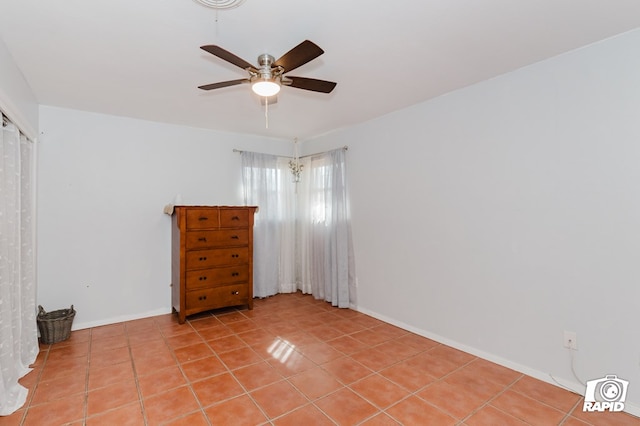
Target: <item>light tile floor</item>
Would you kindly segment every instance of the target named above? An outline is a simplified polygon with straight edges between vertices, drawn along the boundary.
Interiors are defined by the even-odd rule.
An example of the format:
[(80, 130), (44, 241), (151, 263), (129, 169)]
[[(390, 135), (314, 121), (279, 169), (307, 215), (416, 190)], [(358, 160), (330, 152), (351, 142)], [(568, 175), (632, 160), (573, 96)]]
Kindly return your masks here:
[(21, 381), (30, 390), (26, 406), (11, 416), (0, 418), (0, 425), (233, 425), (464, 425), (640, 425), (640, 419), (623, 413), (582, 413), (581, 396), (411, 333), (352, 310), (332, 308), (328, 303), (297, 293), (256, 300), (254, 311), (230, 309), (199, 315), (179, 326), (175, 315), (166, 315), (72, 332), (70, 340), (51, 345), (43, 345), (33, 371)]

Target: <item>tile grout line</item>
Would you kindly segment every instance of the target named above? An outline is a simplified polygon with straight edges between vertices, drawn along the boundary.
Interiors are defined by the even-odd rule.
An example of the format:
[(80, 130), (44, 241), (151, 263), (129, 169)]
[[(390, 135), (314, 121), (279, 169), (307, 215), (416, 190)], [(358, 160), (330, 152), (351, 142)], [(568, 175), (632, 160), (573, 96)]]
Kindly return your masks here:
[[(171, 420), (175, 420), (183, 418), (196, 412), (200, 412), (205, 419), (208, 425), (211, 426), (212, 424), (210, 420), (206, 414), (202, 403), (198, 397), (192, 385), (193, 382), (188, 378), (182, 367), (182, 363), (178, 360), (174, 350), (169, 343), (168, 338), (161, 330), (159, 330), (161, 334), (166, 347), (168, 348), (184, 379), (187, 387), (197, 403), (199, 408), (195, 411), (184, 413)], [(190, 320), (185, 320), (185, 324), (182, 325), (188, 324), (195, 333), (201, 338), (202, 338), (199, 333), (191, 324)], [(217, 356), (217, 355), (203, 339), (204, 342), (214, 354), (219, 361), (222, 362)]]
[[(202, 339), (205, 345), (211, 350), (218, 360), (225, 368), (238, 385), (244, 390), (244, 394), (246, 394), (249, 398), (263, 414), (265, 418), (269, 419), (269, 417), (264, 411), (260, 405), (256, 402), (242, 383), (236, 378), (234, 373), (224, 361), (219, 357), (218, 352), (213, 349), (208, 342), (200, 335), (199, 331), (192, 326), (190, 321), (189, 323), (191, 326)], [(237, 395), (227, 399), (219, 401), (209, 406), (210, 407), (235, 398), (242, 396), (242, 395)], [(227, 326), (217, 316), (213, 315), (221, 324)], [(203, 413), (210, 425), (211, 423), (203, 408)], [(232, 331), (234, 336), (238, 337), (236, 332)], [(189, 380), (189, 386), (191, 386), (191, 382)], [(246, 347), (249, 347), (248, 343)], [(246, 318), (248, 317), (242, 315)], [(245, 344), (247, 343), (243, 341)]]
[[(260, 386), (250, 391), (241, 383), (235, 375), (234, 370), (232, 370), (220, 359), (236, 382), (240, 385), (246, 395), (264, 415), (267, 420), (264, 424), (272, 424), (274, 420), (281, 418), (289, 414), (306, 405), (314, 403), (289, 380), (292, 376), (288, 377), (282, 376), (278, 381)], [(272, 418), (266, 413), (260, 404), (259, 405), (250, 393), (265, 388), (279, 382), (286, 382), (293, 387), (307, 400), (307, 404), (293, 409)], [(236, 337), (242, 341), (246, 347), (257, 353), (253, 347), (240, 336), (241, 333), (232, 330), (232, 336)], [(257, 362), (244, 365), (235, 369), (236, 370), (268, 361), (263, 356), (258, 354), (261, 359)], [(237, 398), (242, 395), (236, 395), (236, 396), (219, 401), (211, 405), (212, 406)], [(256, 323), (256, 329), (265, 332), (270, 332)], [(244, 316), (245, 320), (252, 321), (252, 319), (245, 316), (239, 309), (237, 312)], [(205, 340), (205, 344), (217, 355), (217, 351), (213, 350)], [(275, 334), (275, 337), (287, 341), (281, 336)], [(301, 353), (299, 354), (312, 362), (314, 362)], [(236, 321), (228, 323), (220, 322), (226, 326)], [(225, 313), (220, 316), (228, 315), (231, 313)], [(247, 330), (247, 332), (252, 330)]]
[(36, 390), (40, 384), (41, 379), (44, 372), (44, 368), (48, 359), (50, 354), (51, 344), (49, 344), (46, 350), (46, 354), (42, 362), (42, 365), (35, 381), (33, 391), (29, 390), (28, 393), (28, 397), (24, 404), (25, 408), (24, 413), (23, 411), (22, 415), (18, 425), (23, 426), (27, 416), (28, 412), (31, 408), (31, 404), (35, 395)]
[[(392, 415), (387, 412), (387, 410), (414, 396), (425, 401), (416, 394), (431, 386), (432, 384), (442, 380), (449, 375), (472, 362), (472, 360), (450, 372), (433, 382), (427, 384), (413, 391), (409, 391), (408, 395), (390, 405), (384, 409), (380, 409), (380, 413), (383, 413), (399, 423), (402, 423)], [(401, 363), (425, 353), (427, 353), (442, 345), (439, 342), (438, 344), (430, 348), (421, 351), (407, 358), (393, 363), (388, 366), (384, 367), (384, 369), (390, 368)], [(392, 383), (405, 389), (402, 385), (382, 375), (380, 375)], [(450, 415), (449, 413), (434, 405), (426, 401), (430, 405), (447, 414)], [(380, 370), (373, 373), (379, 374)]]
[[(195, 329), (189, 320), (187, 320), (196, 333), (203, 339), (204, 344), (206, 344), (220, 362), (224, 365), (226, 370), (230, 374), (243, 390), (244, 394), (238, 395), (218, 401), (210, 406), (213, 406), (228, 401), (243, 395), (247, 396), (263, 414), (267, 420), (265, 424), (269, 424), (281, 417), (285, 416), (300, 408), (299, 406), (294, 409), (273, 418), (272, 419), (256, 401), (251, 394), (251, 392), (270, 386), (272, 383), (253, 389), (250, 393), (248, 390), (237, 378), (234, 373), (226, 363), (219, 357), (218, 352), (213, 349), (208, 342), (201, 335), (198, 329)], [(243, 342), (245, 346), (255, 352), (254, 348), (242, 338), (238, 332), (231, 328), (229, 328), (231, 332), (230, 335), (238, 338)], [(235, 310), (223, 313), (219, 316), (231, 315), (236, 313), (242, 316), (244, 318), (238, 321), (247, 320), (251, 321), (252, 319), (243, 314), (243, 312), (239, 310)], [(282, 376), (279, 381), (285, 381), (296, 389), (303, 396), (307, 399), (307, 403), (314, 404), (311, 400), (289, 381), (289, 377)], [(228, 323), (223, 322), (218, 316), (214, 315), (211, 317), (218, 319), (221, 325), (226, 326), (237, 321), (232, 321)], [(257, 324), (255, 328), (267, 332), (267, 330)], [(190, 387), (192, 382), (182, 372)], [(260, 362), (266, 362), (266, 359), (260, 354)], [(247, 367), (259, 363), (255, 362), (239, 368)], [(198, 402), (203, 412), (204, 412), (204, 409), (198, 398)], [(182, 370), (180, 362), (178, 362), (180, 369)], [(205, 412), (204, 414), (208, 421), (208, 418)], [(169, 349), (174, 350), (169, 345)], [(314, 362), (315, 366), (320, 366)], [(276, 337), (282, 338), (280, 335)], [(299, 353), (303, 356), (305, 354)], [(318, 342), (322, 342), (319, 339)]]
[(505, 386), (501, 391), (496, 394), (480, 406), (474, 410), (460, 422), (463, 423), (475, 414), (485, 407), (490, 406), (495, 409), (505, 414), (506, 415), (524, 422), (524, 423), (528, 423), (528, 422), (503, 411), (498, 408), (491, 405), (491, 402), (499, 397), (512, 388), (514, 384), (521, 380), (525, 375), (520, 372), (520, 376), (509, 384)]
[(93, 328), (91, 328), (88, 333), (88, 341), (87, 356), (85, 370), (85, 391), (84, 396), (83, 419), (82, 417), (83, 424), (86, 424), (88, 413), (89, 387), (89, 378), (91, 362), (92, 353), (91, 352), (93, 341)]
[[(379, 372), (373, 370), (351, 357), (352, 354), (348, 354), (329, 345), (335, 350), (341, 353), (342, 356), (335, 359), (349, 358), (371, 372), (365, 376), (351, 383), (344, 383), (322, 366), (333, 360), (320, 364), (312, 360), (299, 351), (298, 352), (307, 359), (314, 363), (316, 367), (329, 374), (340, 383), (342, 387), (312, 400), (292, 383), (288, 380), (296, 375), (284, 378), (285, 380), (306, 398), (308, 402), (321, 412), (331, 421), (335, 424), (338, 424), (332, 417), (316, 404), (316, 402), (340, 391), (346, 389), (354, 393), (377, 409), (375, 413), (359, 422), (360, 424), (384, 412), (385, 411), (359, 393), (350, 387), (353, 384), (373, 376), (378, 375), (384, 378)], [(326, 340), (322, 340), (314, 335), (309, 334), (303, 329), (298, 331), (308, 334), (320, 343), (328, 344), (329, 341), (344, 337), (351, 337), (351, 335), (364, 331), (369, 331), (383, 324), (376, 324), (369, 326), (363, 326), (362, 330), (345, 333), (332, 339)], [(396, 339), (403, 336), (398, 336), (381, 342), (374, 346), (368, 345), (372, 348)], [(276, 420), (289, 414), (302, 407), (296, 407), (296, 408), (271, 420)], [(416, 356), (421, 353), (426, 352), (438, 346), (438, 344), (432, 348), (418, 352), (411, 357)], [(403, 359), (384, 367), (388, 368), (403, 361)], [(393, 404), (392, 406), (411, 396), (410, 394)], [(384, 413), (384, 414), (397, 421), (394, 417)], [(354, 339), (359, 342), (366, 345), (367, 343)], [(340, 317), (338, 320), (345, 319)], [(295, 375), (303, 374), (302, 372)], [(390, 380), (391, 383), (396, 383)]]
[[(564, 423), (567, 419), (571, 417), (574, 410), (580, 403), (580, 399), (568, 410), (570, 411), (565, 411), (559, 408), (546, 403), (542, 401), (536, 400), (528, 395), (511, 388), (518, 382), (524, 378), (529, 376), (525, 374), (521, 373), (520, 377), (509, 385), (504, 391), (510, 390), (526, 398), (531, 399), (540, 404), (550, 408), (556, 411), (563, 413), (563, 417), (559, 423), (559, 425)], [(511, 415), (494, 406), (491, 407), (502, 412), (506, 414)], [(573, 394), (575, 394), (575, 392), (565, 389)], [(518, 419), (526, 423), (528, 423), (526, 420)], [(584, 422), (587, 423), (585, 420), (579, 419)], [(490, 402), (496, 398), (492, 398)], [(514, 418), (516, 416), (510, 415)]]
[[(560, 425), (561, 425), (565, 424), (568, 419), (572, 417), (573, 417), (572, 414), (575, 410), (581, 403), (581, 399), (579, 398), (576, 402), (568, 411), (559, 424)], [(580, 419), (578, 419), (585, 422), (586, 423), (590, 424), (592, 423), (588, 423), (586, 420)]]
[[(145, 407), (142, 393), (141, 388), (139, 383), (139, 379), (133, 355), (128, 327), (126, 322), (125, 324), (125, 329), (127, 345), (128, 350), (131, 364), (133, 370), (134, 380), (136, 388), (138, 395), (138, 400), (143, 418), (144, 424), (146, 426), (149, 424)], [(153, 321), (154, 326), (157, 327), (156, 321)]]
[[(392, 415), (387, 412), (387, 410), (397, 405), (413, 396), (448, 415), (457, 421), (457, 419), (452, 414), (440, 407), (436, 406), (429, 401), (425, 400), (419, 396), (417, 394), (437, 383), (444, 381), (445, 378), (462, 369), (477, 359), (475, 356), (471, 361), (461, 365), (453, 370), (434, 381), (427, 384), (419, 388), (412, 392), (410, 391), (408, 395), (381, 411), (394, 420), (400, 423), (402, 423)], [(407, 359), (411, 359), (423, 353), (427, 353), (440, 346), (443, 344), (438, 344), (438, 345), (423, 351)], [(390, 379), (387, 379), (399, 386), (404, 387)], [(395, 365), (400, 363), (400, 362), (393, 364)]]
[[(366, 366), (358, 361), (351, 358), (351, 355), (332, 347), (336, 351), (340, 352), (342, 356), (334, 359), (348, 358), (372, 372), (351, 383), (344, 383), (323, 367), (323, 365), (334, 360), (331, 360), (321, 364), (312, 360), (299, 351), (298, 352), (307, 359), (314, 363), (316, 368), (319, 368), (323, 371), (332, 376), (342, 387), (312, 400), (305, 394), (294, 384), (290, 382), (290, 378), (304, 373), (304, 371), (289, 377), (285, 377), (285, 380), (306, 398), (308, 402), (325, 415), (330, 420), (336, 424), (338, 424), (332, 417), (316, 404), (317, 401), (328, 397), (344, 389), (346, 389), (354, 393), (377, 409), (376, 413), (362, 420), (359, 424), (376, 416), (383, 412), (383, 409), (378, 406), (355, 390), (351, 388), (351, 385), (358, 382), (375, 375), (383, 376), (379, 374), (379, 371), (375, 371)], [(347, 334), (346, 332), (334, 339), (326, 340), (322, 340), (312, 335), (311, 336), (318, 340), (318, 343), (323, 343), (328, 344), (329, 341), (360, 332), (358, 331)], [(296, 407), (296, 408), (271, 420), (276, 420), (289, 414), (302, 407)], [(365, 327), (364, 330), (369, 330), (378, 326)], [(396, 339), (393, 338), (386, 341), (379, 343), (379, 345)], [(397, 362), (385, 367), (385, 369), (400, 362)], [(421, 351), (414, 355), (416, 355), (426, 351)], [(301, 332), (305, 332), (304, 330), (300, 330)], [(391, 418), (396, 419), (391, 416)]]
[[(427, 400), (417, 394), (437, 383), (445, 381), (447, 377), (452, 375), (468, 366), (480, 358), (474, 356), (471, 360), (459, 366), (453, 370), (434, 381), (423, 386), (413, 391), (409, 391), (409, 394), (384, 409), (380, 408), (379, 413), (374, 414), (364, 421), (374, 417), (380, 413), (383, 413), (390, 417), (394, 420), (400, 422), (395, 417), (387, 412), (387, 410), (399, 404), (403, 401), (413, 396), (441, 411), (456, 420), (456, 424), (462, 424), (478, 411), (486, 406), (495, 398), (504, 392), (522, 377), (522, 375), (506, 386), (502, 391), (483, 403), (464, 418), (459, 420), (451, 413)], [(420, 354), (427, 353), (440, 346), (447, 346), (439, 344), (431, 348), (424, 350), (404, 359), (385, 367), (385, 369), (393, 366), (420, 355)], [(392, 383), (405, 389), (402, 385), (380, 374), (380, 371), (373, 372), (388, 380)], [(354, 390), (359, 396), (376, 406), (372, 402)], [(372, 375), (370, 375), (359, 380), (360, 381)]]
[[(271, 424), (275, 421), (286, 416), (307, 405), (311, 404), (315, 405), (312, 400), (292, 383), (289, 379), (297, 374), (292, 375), (288, 377), (283, 376), (278, 372), (282, 377), (280, 381), (286, 382), (291, 386), (298, 392), (307, 400), (307, 404), (295, 408), (279, 415), (275, 417), (271, 418), (260, 405), (255, 400), (251, 394), (247, 390), (247, 394), (251, 400), (260, 410), (264, 414), (267, 419), (267, 423)], [(297, 351), (302, 356), (312, 362), (314, 362), (300, 352), (295, 349), (295, 345), (293, 345), (289, 342), (283, 337), (279, 335), (274, 333), (275, 337), (282, 340), (292, 347), (292, 350)], [(257, 390), (265, 388), (272, 385), (276, 382), (256, 388), (251, 392), (255, 392)], [(239, 336), (239, 333), (235, 333), (235, 336), (242, 340), (249, 347), (253, 350), (251, 346)], [(258, 329), (265, 331), (268, 331), (261, 327), (258, 325)], [(262, 358), (262, 362), (266, 362), (262, 355), (258, 355)], [(333, 421), (333, 419), (327, 415), (327, 418)], [(240, 383), (241, 386), (246, 390), (242, 384)], [(236, 377), (236, 381), (240, 382), (239, 381)], [(233, 375), (235, 379), (235, 374), (233, 374)], [(323, 412), (323, 414), (327, 414)]]
[[(238, 382), (252, 402), (255, 404), (264, 415), (267, 420), (266, 424), (273, 424), (273, 422), (290, 414), (307, 405), (312, 405), (325, 415), (326, 417), (336, 425), (337, 424), (331, 417), (315, 404), (315, 401), (339, 391), (340, 389), (334, 391), (313, 400), (300, 390), (295, 384), (290, 381), (291, 377), (294, 377), (305, 372), (300, 372), (287, 377), (283, 376), (276, 382), (263, 385), (249, 392), (243, 384), (239, 382), (232, 370), (229, 370), (233, 377)], [(265, 388), (279, 382), (286, 382), (305, 398), (307, 402), (303, 406), (298, 406), (279, 415), (272, 418), (265, 412), (261, 405), (257, 403), (250, 393)], [(318, 364), (293, 347), (293, 349), (306, 359), (313, 363), (317, 367), (325, 371), (320, 364)], [(233, 335), (241, 340), (251, 349), (255, 351), (245, 340), (240, 337), (240, 333), (234, 331)], [(284, 341), (290, 344), (285, 338), (275, 333), (275, 337)], [(268, 332), (266, 329), (256, 324), (257, 329)], [(257, 364), (258, 362), (237, 368), (243, 368), (248, 366)], [(261, 362), (267, 362), (260, 354)], [(342, 384), (343, 387), (341, 389), (347, 386)]]

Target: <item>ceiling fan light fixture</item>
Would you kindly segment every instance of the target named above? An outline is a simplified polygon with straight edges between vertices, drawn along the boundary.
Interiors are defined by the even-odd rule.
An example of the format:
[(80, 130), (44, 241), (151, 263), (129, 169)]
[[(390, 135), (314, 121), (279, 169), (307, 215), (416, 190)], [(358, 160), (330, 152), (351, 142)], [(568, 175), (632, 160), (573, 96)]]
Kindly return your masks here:
[(253, 81), (251, 86), (254, 93), (262, 97), (270, 97), (276, 95), (280, 90), (281, 86), (279, 81), (275, 79), (258, 79)]

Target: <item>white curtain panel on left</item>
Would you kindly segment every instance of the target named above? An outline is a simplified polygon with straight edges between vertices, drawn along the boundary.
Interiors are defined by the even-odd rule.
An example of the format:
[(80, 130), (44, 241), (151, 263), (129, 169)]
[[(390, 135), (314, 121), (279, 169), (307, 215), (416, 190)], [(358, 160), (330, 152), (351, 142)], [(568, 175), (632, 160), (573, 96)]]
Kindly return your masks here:
[(34, 229), (34, 143), (28, 140), (13, 124), (4, 122), (0, 131), (0, 415), (9, 415), (18, 409), (25, 403), (28, 392), (26, 388), (19, 384), (18, 380), (30, 371), (29, 365), (35, 361), (39, 350), (37, 337)]
[(245, 204), (258, 206), (259, 210), (255, 216), (254, 229), (254, 296), (262, 298), (281, 293), (296, 292), (295, 273), (295, 185), (292, 180), (288, 164), (288, 159), (267, 154), (262, 154), (242, 151), (242, 172), (245, 195)]

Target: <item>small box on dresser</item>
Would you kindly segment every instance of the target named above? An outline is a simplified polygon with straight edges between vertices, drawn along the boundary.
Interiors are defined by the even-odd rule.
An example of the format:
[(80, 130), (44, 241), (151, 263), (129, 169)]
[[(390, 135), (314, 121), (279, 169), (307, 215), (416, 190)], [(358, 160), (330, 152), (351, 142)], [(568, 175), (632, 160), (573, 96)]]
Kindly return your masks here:
[(257, 207), (253, 206), (175, 206), (172, 217), (172, 307), (178, 314), (179, 323), (184, 323), (187, 316), (214, 309), (240, 305), (247, 305), (249, 309), (253, 309), (253, 229), (254, 217)]

